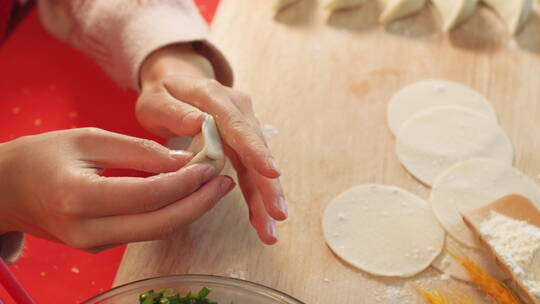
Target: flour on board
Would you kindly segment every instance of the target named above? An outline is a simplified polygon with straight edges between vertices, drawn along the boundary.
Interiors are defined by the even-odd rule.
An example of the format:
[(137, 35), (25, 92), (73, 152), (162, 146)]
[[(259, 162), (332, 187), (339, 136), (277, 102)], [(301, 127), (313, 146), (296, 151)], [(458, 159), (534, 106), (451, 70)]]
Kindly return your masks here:
[(535, 266), (536, 254), (540, 248), (540, 228), (523, 221), (516, 220), (493, 211), (490, 217), (480, 225), (480, 232), (505, 263), (523, 284), (531, 295), (540, 301), (540, 273), (534, 273), (539, 270)]

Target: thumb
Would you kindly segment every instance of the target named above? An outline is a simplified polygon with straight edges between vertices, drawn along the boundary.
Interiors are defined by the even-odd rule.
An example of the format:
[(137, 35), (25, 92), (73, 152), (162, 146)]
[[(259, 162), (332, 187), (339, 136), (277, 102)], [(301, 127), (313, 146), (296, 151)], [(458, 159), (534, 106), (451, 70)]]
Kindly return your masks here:
[(204, 113), (193, 106), (176, 99), (165, 93), (142, 96), (138, 102), (137, 107), (137, 118), (142, 125), (150, 131), (166, 137), (179, 136), (193, 136), (199, 133), (205, 117)]

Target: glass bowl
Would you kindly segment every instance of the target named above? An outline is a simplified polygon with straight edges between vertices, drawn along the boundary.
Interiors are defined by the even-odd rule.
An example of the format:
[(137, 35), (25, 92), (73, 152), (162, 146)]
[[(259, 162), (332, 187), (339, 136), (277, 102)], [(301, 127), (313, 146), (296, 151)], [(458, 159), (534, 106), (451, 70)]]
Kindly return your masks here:
[(156, 291), (167, 288), (179, 293), (183, 296), (189, 292), (196, 293), (204, 286), (212, 290), (208, 297), (212, 300), (216, 301), (220, 304), (229, 304), (232, 300), (236, 304), (305, 304), (294, 298), (274, 289), (251, 282), (237, 279), (207, 275), (172, 275), (142, 280), (133, 282), (113, 288), (83, 302), (80, 304), (138, 304), (140, 294), (153, 289)]

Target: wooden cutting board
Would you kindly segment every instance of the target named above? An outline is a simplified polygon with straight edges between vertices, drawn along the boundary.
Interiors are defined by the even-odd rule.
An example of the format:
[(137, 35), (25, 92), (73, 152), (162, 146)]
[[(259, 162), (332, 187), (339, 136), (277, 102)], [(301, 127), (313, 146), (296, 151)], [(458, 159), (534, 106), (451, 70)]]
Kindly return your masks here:
[[(249, 225), (243, 200), (238, 191), (233, 192), (210, 213), (184, 231), (167, 240), (129, 245), (114, 284), (166, 274), (197, 273), (239, 277), (280, 289), (308, 303), (418, 303), (413, 287), (406, 283), (412, 281), (436, 287), (451, 284), (474, 293), (466, 284), (442, 281), (438, 272), (430, 269), (412, 280), (379, 279), (355, 270), (338, 260), (326, 246), (322, 237), (321, 216), (329, 200), (349, 187), (364, 183), (380, 183), (396, 185), (425, 197), (430, 193), (402, 168), (395, 154), (395, 141), (386, 124), (386, 105), (391, 95), (400, 88), (412, 82), (428, 78), (438, 78), (458, 81), (476, 89), (492, 101), (502, 125), (512, 140), (517, 154), (516, 165), (533, 177), (540, 173), (540, 120), (540, 19), (537, 11), (523, 32), (512, 41), (501, 21), (485, 8), (478, 10), (469, 22), (449, 34), (440, 33), (438, 15), (431, 6), (416, 16), (396, 22), (385, 28), (376, 22), (382, 4), (373, 0), (361, 8), (330, 14), (322, 9), (319, 1), (303, 0), (274, 16), (270, 0), (223, 0), (213, 24), (213, 39), (233, 64), (236, 76), (236, 87), (252, 96), (261, 121), (280, 131), (269, 142), (284, 172), (282, 180), (290, 208), (290, 220), (280, 225), (281, 241), (275, 246), (262, 246)], [(481, 296), (476, 303), (487, 303)]]

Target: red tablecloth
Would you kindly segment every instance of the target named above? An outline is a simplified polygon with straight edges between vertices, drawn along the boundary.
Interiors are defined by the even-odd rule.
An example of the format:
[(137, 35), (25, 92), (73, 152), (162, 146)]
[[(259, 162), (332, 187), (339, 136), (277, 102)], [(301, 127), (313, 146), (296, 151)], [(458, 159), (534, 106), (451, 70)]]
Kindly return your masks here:
[[(22, 21), (13, 34), (0, 48), (0, 142), (8, 141), (21, 136), (60, 129), (91, 126), (125, 134), (159, 140), (141, 128), (135, 120), (133, 107), (136, 96), (133, 92), (124, 91), (115, 86), (91, 60), (73, 49), (51, 38), (41, 26), (34, 10)], [(95, 255), (72, 249), (65, 246), (27, 236), (26, 248), (21, 259), (11, 268), (38, 303), (77, 303), (110, 287), (125, 247), (117, 248)], [(210, 20), (215, 10), (218, 0), (198, 0), (198, 4), (206, 19)], [(9, 297), (4, 289), (0, 288), (0, 298), (6, 303), (14, 303)]]

